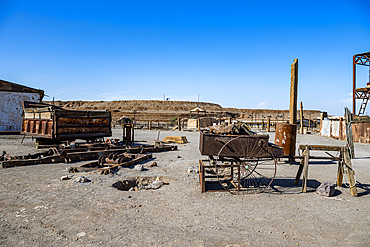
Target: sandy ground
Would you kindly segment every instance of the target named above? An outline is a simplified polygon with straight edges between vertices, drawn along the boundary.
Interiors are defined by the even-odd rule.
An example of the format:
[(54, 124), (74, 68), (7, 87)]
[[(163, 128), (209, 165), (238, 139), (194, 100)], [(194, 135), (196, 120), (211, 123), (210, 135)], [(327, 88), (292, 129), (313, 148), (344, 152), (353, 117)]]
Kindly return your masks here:
[[(337, 163), (315, 160), (309, 166), (309, 193), (301, 193), (301, 183), (297, 186), (292, 185), (299, 166), (282, 162), (278, 164), (276, 179), (273, 184), (275, 190), (256, 195), (233, 195), (229, 193), (201, 193), (197, 173), (186, 173), (189, 167), (198, 168), (198, 159), (203, 158), (199, 152), (199, 132), (160, 132), (160, 138), (170, 135), (186, 135), (189, 144), (178, 145), (178, 150), (174, 151), (154, 154), (154, 159), (145, 163), (145, 166), (157, 161), (158, 166), (143, 171), (127, 168), (120, 169), (116, 174), (104, 175), (94, 172), (74, 174), (72, 179), (61, 181), (62, 175), (69, 175), (65, 168), (82, 164), (47, 164), (0, 169), (0, 246), (298, 246), (370, 246), (370, 144), (356, 144), (356, 159), (352, 160), (356, 174), (359, 196), (351, 197), (349, 187), (336, 187), (336, 194), (332, 197), (319, 196), (314, 191), (319, 184), (326, 181), (336, 183)], [(162, 176), (169, 184), (157, 190), (121, 191), (111, 186), (116, 182), (132, 176)], [(16, 155), (38, 152), (31, 138), (26, 138), (24, 144), (20, 144), (21, 136), (0, 136), (0, 149)], [(345, 143), (330, 138), (313, 135), (298, 135), (297, 140), (298, 144), (313, 144), (342, 145)], [(137, 130), (135, 136), (137, 140), (147, 140), (150, 145), (157, 137), (158, 131)], [(87, 183), (77, 183), (73, 180), (82, 174), (92, 181)], [(114, 136), (120, 138), (121, 130), (114, 130)], [(270, 133), (270, 141), (274, 141), (274, 133)]]

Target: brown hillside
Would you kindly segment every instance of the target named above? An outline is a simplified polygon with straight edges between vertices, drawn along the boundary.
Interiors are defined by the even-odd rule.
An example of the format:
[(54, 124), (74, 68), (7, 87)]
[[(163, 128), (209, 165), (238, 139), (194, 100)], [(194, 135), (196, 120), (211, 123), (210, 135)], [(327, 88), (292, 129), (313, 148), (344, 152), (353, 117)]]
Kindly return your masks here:
[[(289, 115), (289, 110), (250, 109), (224, 108), (217, 104), (201, 102), (175, 101), (140, 100), (131, 100), (127, 101), (55, 101), (54, 104), (66, 109), (77, 110), (111, 110), (113, 120), (118, 118), (124, 116), (138, 120), (168, 121), (176, 117), (186, 118), (190, 118), (190, 110), (195, 108), (198, 106), (207, 112), (207, 116), (218, 117), (231, 117), (260, 119), (270, 117), (272, 120), (277, 119), (287, 119)], [(305, 110), (304, 113), (306, 118), (314, 118), (319, 117), (321, 112), (316, 110)], [(51, 101), (45, 103), (51, 104)]]

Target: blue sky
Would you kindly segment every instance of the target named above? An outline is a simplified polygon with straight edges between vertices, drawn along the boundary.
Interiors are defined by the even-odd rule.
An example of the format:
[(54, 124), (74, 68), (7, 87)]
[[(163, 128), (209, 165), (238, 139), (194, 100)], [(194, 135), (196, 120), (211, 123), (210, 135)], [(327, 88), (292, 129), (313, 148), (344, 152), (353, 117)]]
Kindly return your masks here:
[[(345, 106), (352, 108), (351, 98), (352, 86), (352, 55), (370, 51), (370, 1), (173, 1), (0, 1), (0, 79), (6, 80), (44, 90), (49, 97), (44, 100), (101, 100), (162, 100), (164, 94), (171, 100), (197, 101), (200, 95), (200, 101), (217, 103), (224, 107), (282, 109), (289, 109), (290, 65), (296, 57), (299, 61), (298, 101), (303, 101), (304, 108), (325, 111), (333, 115), (343, 115)], [(368, 67), (358, 66), (357, 81), (358, 87), (365, 87), (369, 79)]]

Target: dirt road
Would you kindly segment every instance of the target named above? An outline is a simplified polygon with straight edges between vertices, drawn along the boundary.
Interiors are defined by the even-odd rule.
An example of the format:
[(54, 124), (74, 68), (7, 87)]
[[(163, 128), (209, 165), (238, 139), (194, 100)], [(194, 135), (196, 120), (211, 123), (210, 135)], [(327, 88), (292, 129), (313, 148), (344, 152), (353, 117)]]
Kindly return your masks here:
[[(75, 173), (72, 179), (61, 181), (61, 177), (68, 174), (66, 168), (80, 164), (47, 164), (0, 169), (0, 246), (298, 246), (370, 246), (370, 144), (356, 144), (356, 157), (353, 161), (357, 181), (359, 197), (351, 197), (349, 188), (336, 187), (336, 194), (332, 197), (320, 196), (313, 191), (322, 182), (336, 182), (337, 164), (333, 162), (316, 161), (309, 164), (309, 193), (301, 193), (301, 183), (297, 186), (293, 185), (298, 166), (282, 162), (278, 164), (277, 175), (273, 184), (274, 190), (258, 195), (232, 195), (228, 193), (201, 193), (197, 173), (187, 173), (189, 167), (198, 168), (198, 159), (203, 158), (199, 152), (199, 132), (186, 132), (170, 131), (160, 133), (160, 139), (170, 135), (186, 135), (189, 144), (178, 145), (178, 150), (153, 154), (154, 159), (144, 163), (144, 167), (155, 161), (158, 165), (143, 171), (127, 168), (120, 169), (117, 174), (101, 175), (95, 172)], [(113, 183), (135, 176), (155, 177), (160, 176), (169, 184), (155, 190), (122, 191), (112, 187)], [(25, 154), (38, 152), (31, 138), (26, 138), (24, 144), (20, 144), (21, 136), (0, 136), (0, 151), (4, 150), (12, 154)], [(344, 145), (341, 141), (314, 135), (298, 135), (297, 140), (298, 144), (311, 144)], [(135, 134), (136, 140), (145, 140), (150, 144), (157, 138), (158, 132), (139, 130)], [(91, 181), (86, 183), (78, 183), (74, 180), (82, 174)], [(114, 136), (119, 138), (121, 134), (120, 130), (114, 130)], [(270, 141), (274, 141), (274, 133), (270, 133)]]

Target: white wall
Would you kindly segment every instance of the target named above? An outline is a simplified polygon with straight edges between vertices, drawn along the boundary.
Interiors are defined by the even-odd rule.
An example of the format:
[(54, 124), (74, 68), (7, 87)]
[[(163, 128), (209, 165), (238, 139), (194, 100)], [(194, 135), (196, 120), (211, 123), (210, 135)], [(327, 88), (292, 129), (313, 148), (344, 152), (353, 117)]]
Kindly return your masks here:
[(36, 93), (9, 92), (0, 91), (0, 131), (20, 131), (22, 122), (22, 115), (23, 101), (40, 102), (40, 95)]

